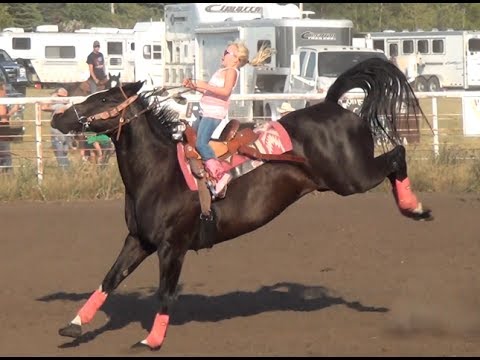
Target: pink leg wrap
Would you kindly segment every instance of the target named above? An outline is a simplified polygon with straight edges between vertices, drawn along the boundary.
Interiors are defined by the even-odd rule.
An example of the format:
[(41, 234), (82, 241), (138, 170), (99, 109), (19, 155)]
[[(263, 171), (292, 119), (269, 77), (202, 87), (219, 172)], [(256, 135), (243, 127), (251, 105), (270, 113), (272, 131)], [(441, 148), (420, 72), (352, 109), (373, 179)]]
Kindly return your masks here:
[(157, 312), (151, 331), (146, 339), (146, 341), (149, 347), (154, 348), (161, 346), (164, 340), (166, 333), (169, 321), (169, 316), (164, 314), (158, 314)]
[(90, 322), (93, 318), (95, 314), (105, 301), (107, 297), (107, 294), (97, 289), (90, 297), (88, 300), (79, 311), (77, 315), (81, 318), (82, 325)]
[(418, 205), (418, 201), (415, 195), (412, 191), (410, 185), (410, 181), (408, 177), (402, 181), (396, 180), (395, 184), (396, 188), (397, 200), (399, 208), (403, 210), (412, 210), (416, 209)]

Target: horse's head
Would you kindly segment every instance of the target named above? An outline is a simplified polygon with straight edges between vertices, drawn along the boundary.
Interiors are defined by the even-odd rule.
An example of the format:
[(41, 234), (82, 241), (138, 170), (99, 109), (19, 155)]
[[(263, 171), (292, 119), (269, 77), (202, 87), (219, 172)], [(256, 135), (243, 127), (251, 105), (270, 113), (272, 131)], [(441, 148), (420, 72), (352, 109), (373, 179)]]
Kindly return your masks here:
[(52, 127), (57, 129), (64, 133), (72, 132), (80, 132), (86, 130), (92, 131), (97, 133), (115, 129), (120, 125), (120, 117), (127, 111), (129, 106), (137, 99), (137, 92), (143, 87), (144, 81), (139, 81), (119, 87), (114, 87), (108, 90), (101, 91), (88, 96), (83, 102), (70, 106), (64, 113), (55, 114), (51, 122)]
[(111, 74), (110, 72), (109, 72), (108, 80), (106, 84), (105, 85), (105, 89), (110, 89), (116, 87), (121, 86), (121, 79), (120, 81), (121, 74), (119, 71), (118, 75)]

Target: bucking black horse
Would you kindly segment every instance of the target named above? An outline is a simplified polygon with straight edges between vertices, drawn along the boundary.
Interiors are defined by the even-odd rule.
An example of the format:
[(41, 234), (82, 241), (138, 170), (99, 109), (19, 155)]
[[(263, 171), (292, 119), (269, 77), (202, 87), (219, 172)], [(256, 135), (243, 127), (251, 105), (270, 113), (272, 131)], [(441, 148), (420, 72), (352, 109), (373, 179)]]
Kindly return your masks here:
[[(304, 195), (314, 191), (332, 191), (343, 196), (367, 192), (388, 178), (391, 184), (393, 195), (401, 214), (416, 220), (432, 220), (431, 212), (423, 207), (411, 189), (407, 173), (406, 154), (397, 132), (398, 113), (402, 103), (417, 114), (423, 114), (416, 98), (404, 75), (391, 63), (378, 59), (370, 59), (357, 65), (341, 75), (329, 89), (324, 102), (292, 112), (278, 121), (290, 136), (292, 147), (290, 153), (304, 159), (304, 163), (287, 161), (269, 161), (231, 182), (226, 197), (210, 204), (215, 216), (215, 232), (209, 240), (199, 236), (202, 226), (200, 202), (197, 193), (188, 188), (177, 158), (177, 144), (171, 135), (179, 126), (178, 114), (163, 106), (152, 106), (151, 93), (141, 91), (143, 81), (92, 94), (84, 102), (71, 106), (66, 112), (54, 116), (51, 125), (64, 133), (86, 130), (110, 134), (116, 149), (119, 170), (125, 186), (125, 214), (128, 233), (119, 255), (101, 283), (67, 326), (58, 331), (62, 336), (79, 337), (82, 332), (82, 326), (90, 322), (109, 294), (152, 253), (158, 254), (160, 278), (158, 293), (158, 309), (150, 332), (146, 338), (134, 345), (159, 349), (164, 340), (169, 321), (169, 309), (174, 300), (183, 262), (188, 250), (199, 250), (234, 238), (263, 226)], [(366, 94), (360, 115), (345, 109), (338, 104), (340, 97), (354, 88), (362, 88)], [(375, 156), (372, 126), (381, 126), (387, 121), (391, 150), (385, 149), (381, 155)]]

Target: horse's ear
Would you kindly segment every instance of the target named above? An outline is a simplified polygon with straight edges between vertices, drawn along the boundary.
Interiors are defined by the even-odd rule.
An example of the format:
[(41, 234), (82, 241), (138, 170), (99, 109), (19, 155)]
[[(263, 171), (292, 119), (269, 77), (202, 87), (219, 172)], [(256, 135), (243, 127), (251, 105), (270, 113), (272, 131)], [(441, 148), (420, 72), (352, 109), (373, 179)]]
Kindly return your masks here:
[(121, 72), (119, 70), (118, 74), (118, 78), (122, 77), (121, 76)]
[(109, 76), (107, 77), (111, 78), (112, 76), (110, 72), (108, 74)]
[(145, 82), (146, 81), (138, 81), (134, 83), (128, 83), (128, 84), (123, 86), (124, 91), (125, 91), (128, 96), (132, 96), (138, 92), (143, 86)]

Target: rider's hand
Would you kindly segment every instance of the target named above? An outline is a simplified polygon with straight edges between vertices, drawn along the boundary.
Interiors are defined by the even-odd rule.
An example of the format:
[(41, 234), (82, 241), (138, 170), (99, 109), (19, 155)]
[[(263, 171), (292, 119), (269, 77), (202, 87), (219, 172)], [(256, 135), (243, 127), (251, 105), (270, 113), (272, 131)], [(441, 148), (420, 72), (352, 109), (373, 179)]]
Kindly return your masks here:
[(193, 90), (195, 90), (196, 86), (192, 81), (191, 77), (186, 79), (185, 78), (182, 84), (184, 86)]

